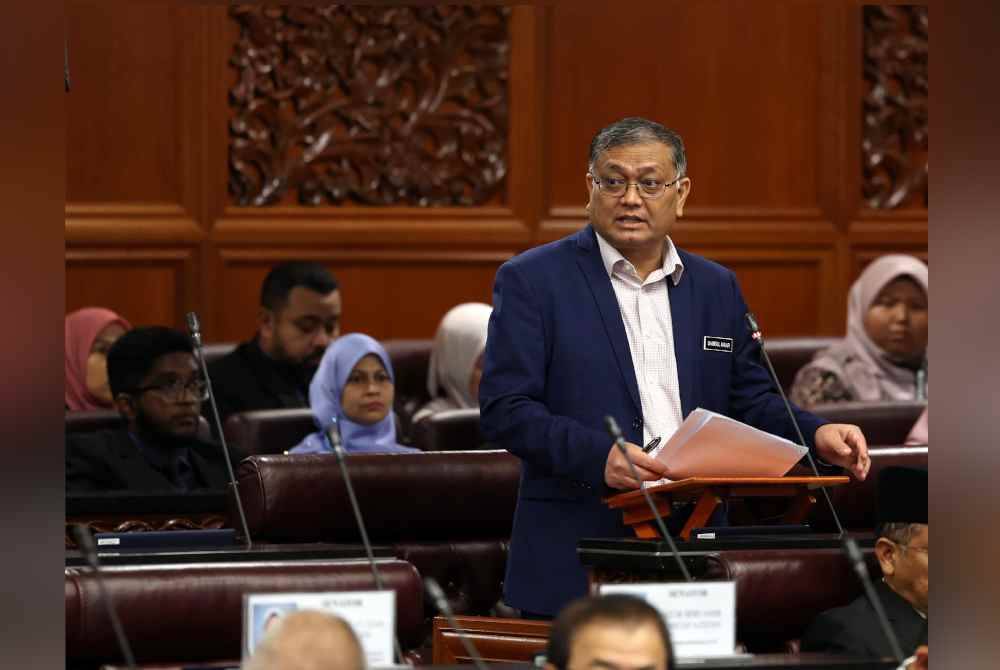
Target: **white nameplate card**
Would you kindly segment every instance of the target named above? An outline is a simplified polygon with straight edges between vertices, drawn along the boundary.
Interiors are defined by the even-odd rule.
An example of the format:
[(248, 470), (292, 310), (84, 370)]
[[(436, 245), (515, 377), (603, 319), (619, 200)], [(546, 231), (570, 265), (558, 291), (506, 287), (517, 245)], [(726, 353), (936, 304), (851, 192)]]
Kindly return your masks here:
[(328, 612), (341, 618), (349, 624), (362, 645), (368, 668), (392, 666), (394, 661), (395, 605), (395, 591), (362, 591), (344, 592), (248, 594), (244, 596), (244, 658), (249, 656), (267, 633), (268, 629), (285, 615), (298, 610), (318, 610)]
[(606, 584), (599, 587), (600, 594), (624, 593), (641, 597), (658, 610), (667, 622), (675, 654), (680, 659), (734, 656), (736, 644), (735, 607), (735, 582), (713, 582), (675, 583)]

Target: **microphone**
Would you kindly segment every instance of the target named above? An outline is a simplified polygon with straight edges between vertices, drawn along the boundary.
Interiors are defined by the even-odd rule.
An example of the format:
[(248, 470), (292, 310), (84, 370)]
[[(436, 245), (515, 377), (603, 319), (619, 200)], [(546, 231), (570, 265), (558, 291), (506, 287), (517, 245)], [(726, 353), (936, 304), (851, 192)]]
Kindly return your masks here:
[(129, 642), (125, 634), (112, 599), (107, 589), (100, 569), (97, 551), (93, 538), (88, 528), (81, 524), (73, 524), (70, 528), (75, 541), (89, 564), (96, 581), (101, 600), (103, 601), (122, 655), (128, 668), (135, 670), (136, 662)]
[(201, 371), (205, 380), (214, 421), (214, 426), (219, 437), (231, 487), (233, 492), (245, 539), (247, 549), (252, 549), (252, 542), (234, 471), (232, 465), (215, 398), (204, 354), (199, 320), (196, 313), (192, 311), (185, 315), (190, 336)]
[(843, 546), (852, 567), (862, 583), (867, 597), (874, 610), (884, 635), (888, 642), (894, 658), (902, 667), (905, 661), (899, 642), (888, 620), (882, 603), (875, 590), (862, 555), (854, 539), (846, 536), (843, 540)]
[[(385, 590), (384, 584), (379, 573), (360, 508), (353, 489), (346, 462), (345, 454), (336, 418), (334, 418), (325, 432), (324, 436), (337, 459), (366, 554), (366, 555), (377, 590)], [(409, 665), (405, 659), (395, 631), (393, 631), (393, 638), (396, 656), (401, 664)]]
[[(780, 382), (766, 350), (760, 328), (756, 319), (751, 312), (746, 312), (745, 319), (753, 339), (759, 343), (761, 355), (770, 374), (771, 379), (783, 402), (791, 422), (795, 429), (800, 444), (807, 449), (806, 458), (815, 477), (820, 476), (814, 460), (802, 433), (801, 429)], [(826, 488), (821, 486), (820, 490), (831, 513), (840, 537), (845, 537), (845, 531)]]
[(642, 480), (627, 452), (626, 444), (621, 430), (614, 417), (607, 414), (604, 419), (605, 425), (608, 431), (613, 438), (615, 444), (625, 459), (630, 469), (632, 475), (640, 484), (639, 488), (654, 516), (661, 534), (667, 543), (673, 555), (686, 582), (692, 582), (693, 580), (675, 544), (647, 490), (642, 485)]
[(452, 626), (477, 670), (486, 670), (486, 666), (476, 647), (466, 634), (464, 630), (458, 626), (452, 610), (442, 589), (436, 580), (432, 577), (424, 577), (424, 583), (425, 589), (430, 596), (435, 605), (446, 617), (450, 626)]

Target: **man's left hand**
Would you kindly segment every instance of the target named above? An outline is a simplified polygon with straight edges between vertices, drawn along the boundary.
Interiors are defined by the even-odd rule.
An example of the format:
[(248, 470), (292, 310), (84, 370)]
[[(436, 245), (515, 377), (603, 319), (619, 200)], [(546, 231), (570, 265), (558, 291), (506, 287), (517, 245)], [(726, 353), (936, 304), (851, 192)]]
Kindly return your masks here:
[(868, 474), (870, 463), (866, 440), (859, 427), (855, 425), (845, 424), (825, 424), (817, 429), (814, 438), (815, 446), (819, 458), (828, 463), (848, 469), (858, 480), (864, 480)]

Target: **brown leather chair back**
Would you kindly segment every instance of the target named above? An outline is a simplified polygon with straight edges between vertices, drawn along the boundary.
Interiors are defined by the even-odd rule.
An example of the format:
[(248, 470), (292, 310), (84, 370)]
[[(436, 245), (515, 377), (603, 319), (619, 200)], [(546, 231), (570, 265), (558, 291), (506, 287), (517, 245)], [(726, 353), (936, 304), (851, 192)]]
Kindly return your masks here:
[[(103, 572), (109, 596), (113, 599), (138, 663), (203, 662), (239, 659), (241, 654), (243, 595), (251, 593), (346, 591), (375, 589), (369, 565), (361, 561), (307, 561), (272, 563), (245, 562), (106, 567)], [(120, 654), (95, 577), (89, 570), (65, 568), (66, 655), (69, 666), (119, 661)], [(386, 587), (396, 592), (396, 626), (401, 645), (405, 651), (420, 645), (424, 632), (423, 584), (415, 567), (399, 560), (379, 561), (380, 575)]]
[[(373, 542), (428, 541), (509, 538), (520, 478), (520, 460), (506, 451), (477, 451), (469, 452), (433, 452), (406, 454), (350, 454), (346, 460), (353, 487)], [(240, 489), (252, 537), (260, 542), (358, 542), (360, 538), (336, 456), (325, 455), (255, 456), (245, 459), (238, 468)]]
[(219, 359), (230, 353), (238, 346), (239, 342), (223, 342), (215, 343), (205, 344), (203, 348), (206, 364), (211, 365), (214, 361)]
[(233, 414), (227, 418), (224, 424), (224, 432), (228, 443), (237, 448), (246, 456), (261, 454), (281, 454), (295, 446), (309, 434), (316, 430), (313, 416), (309, 408), (296, 408), (252, 411)]
[(925, 401), (902, 401), (898, 402), (864, 403), (858, 402), (824, 404), (813, 406), (809, 411), (834, 423), (845, 423), (858, 425), (862, 430), (869, 445), (902, 445), (909, 433), (926, 406)]
[(65, 434), (77, 433), (96, 432), (101, 430), (118, 428), (124, 426), (124, 419), (117, 410), (110, 409), (102, 410), (70, 411), (65, 413)]
[(429, 339), (390, 339), (382, 342), (389, 356), (395, 375), (395, 399), (394, 406), (402, 433), (401, 437), (408, 437), (410, 433), (412, 415), (431, 398), (426, 388), (429, 362), (433, 341)]
[[(868, 475), (864, 481), (852, 480), (849, 484), (829, 488), (831, 500), (845, 528), (860, 531), (873, 531), (876, 525), (877, 503), (877, 483), (880, 472), (886, 467), (895, 466), (903, 466), (924, 469), (928, 469), (928, 448), (923, 446), (915, 447), (870, 448), (871, 465)], [(809, 522), (818, 530), (835, 530), (833, 519), (821, 497), (811, 511)]]
[(767, 350), (773, 366), (785, 392), (789, 392), (799, 369), (811, 360), (816, 353), (840, 341), (843, 338), (831, 337), (776, 337), (766, 339)]
[[(101, 431), (104, 430), (121, 428), (125, 426), (125, 420), (117, 410), (90, 410), (75, 412), (65, 412), (65, 431), (66, 435)], [(208, 441), (212, 440), (212, 434), (207, 420), (203, 417), (199, 417), (197, 435), (200, 439)]]
[(480, 413), (478, 408), (444, 410), (434, 414), (413, 425), (411, 432), (413, 446), (425, 451), (438, 451), (471, 450), (479, 448), (483, 445), (484, 439), (480, 431)]
[[(736, 581), (737, 640), (753, 653), (786, 652), (796, 650), (798, 640), (817, 615), (828, 609), (845, 605), (861, 594), (862, 588), (842, 551), (838, 549), (798, 549), (722, 551), (710, 556), (704, 579), (732, 580)], [(866, 557), (873, 579), (880, 574), (872, 553), (868, 551)]]

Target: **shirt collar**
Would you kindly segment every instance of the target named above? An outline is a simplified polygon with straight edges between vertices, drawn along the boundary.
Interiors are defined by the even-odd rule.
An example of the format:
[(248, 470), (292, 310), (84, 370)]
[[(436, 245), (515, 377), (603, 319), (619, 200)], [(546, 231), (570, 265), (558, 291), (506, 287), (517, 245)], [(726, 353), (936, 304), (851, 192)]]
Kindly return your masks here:
[[(678, 285), (683, 273), (684, 267), (676, 248), (670, 237), (666, 235), (662, 267), (664, 275), (670, 276), (674, 286)], [(609, 278), (613, 275), (616, 264), (623, 262), (631, 265), (627, 259), (595, 230), (602, 261)]]

